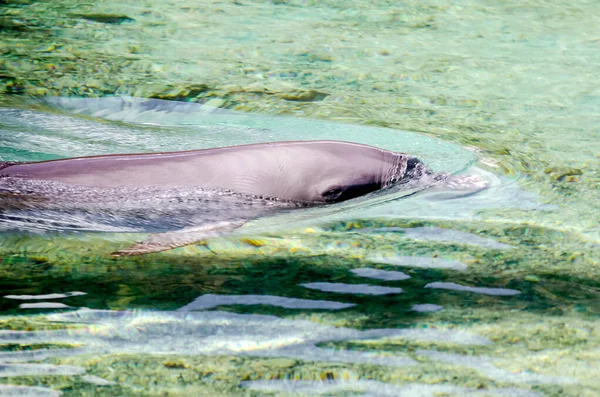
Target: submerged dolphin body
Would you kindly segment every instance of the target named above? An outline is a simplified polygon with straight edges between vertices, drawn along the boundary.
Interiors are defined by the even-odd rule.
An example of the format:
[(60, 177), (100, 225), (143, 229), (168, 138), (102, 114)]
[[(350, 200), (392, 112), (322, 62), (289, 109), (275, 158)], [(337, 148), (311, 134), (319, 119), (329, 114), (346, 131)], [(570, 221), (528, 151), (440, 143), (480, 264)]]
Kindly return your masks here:
[(273, 213), (301, 207), (323, 205), (344, 201), (384, 189), (396, 187), (424, 178), (433, 181), (437, 178), (415, 157), (366, 145), (336, 141), (299, 141), (267, 143), (178, 152), (104, 155), (25, 163), (0, 163), (0, 218), (9, 219), (17, 212), (23, 220), (29, 214), (54, 214), (54, 218), (85, 220), (110, 226), (124, 227), (128, 230), (164, 232), (117, 254), (128, 255), (166, 250), (230, 232), (249, 220)]

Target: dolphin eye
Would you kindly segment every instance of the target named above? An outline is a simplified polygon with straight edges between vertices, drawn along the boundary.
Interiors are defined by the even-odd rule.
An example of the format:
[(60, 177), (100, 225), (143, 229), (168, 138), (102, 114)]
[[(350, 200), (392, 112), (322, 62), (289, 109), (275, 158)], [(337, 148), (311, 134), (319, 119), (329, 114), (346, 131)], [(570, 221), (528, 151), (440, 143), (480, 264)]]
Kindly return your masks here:
[(383, 185), (378, 181), (372, 181), (365, 178), (357, 180), (351, 181), (351, 183), (331, 186), (320, 195), (325, 202), (333, 203), (331, 202), (340, 202), (362, 196), (374, 191), (381, 189)]
[(340, 187), (333, 187), (326, 191), (322, 194), (323, 197), (329, 200), (333, 200), (338, 198), (343, 192), (343, 189)]

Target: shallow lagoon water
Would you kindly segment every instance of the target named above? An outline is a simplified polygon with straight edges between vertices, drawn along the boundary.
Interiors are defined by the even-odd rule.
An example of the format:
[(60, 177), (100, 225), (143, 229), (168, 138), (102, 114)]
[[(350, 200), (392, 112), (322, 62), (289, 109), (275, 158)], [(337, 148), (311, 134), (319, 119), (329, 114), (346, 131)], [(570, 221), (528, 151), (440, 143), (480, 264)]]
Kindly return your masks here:
[[(441, 391), (456, 395), (478, 392), (473, 383), (487, 379), (485, 388), (490, 395), (545, 395), (537, 390), (541, 384), (551, 396), (555, 387), (579, 389), (577, 377), (556, 378), (559, 366), (537, 375), (517, 376), (493, 363), (504, 355), (490, 357), (493, 332), (472, 331), (480, 320), (492, 324), (512, 319), (494, 315), (498, 309), (537, 313), (523, 316), (519, 327), (555, 318), (544, 314), (550, 307), (572, 317), (570, 305), (582, 305), (580, 300), (544, 302), (556, 292), (536, 288), (544, 276), (524, 275), (541, 246), (522, 247), (524, 240), (507, 235), (505, 222), (478, 214), (481, 209), (504, 207), (546, 211), (552, 208), (521, 188), (513, 180), (478, 167), (475, 154), (459, 146), (414, 133), (290, 118), (242, 114), (195, 104), (119, 97), (99, 99), (53, 99), (23, 103), (20, 108), (1, 108), (4, 159), (25, 161), (100, 153), (168, 150), (286, 139), (348, 139), (417, 155), (435, 170), (456, 174), (473, 173), (489, 180), (489, 189), (468, 193), (453, 190), (415, 189), (371, 196), (320, 208), (311, 208), (255, 220), (232, 235), (157, 254), (114, 260), (108, 254), (141, 238), (140, 233), (54, 231), (52, 225), (16, 232), (13, 228), (0, 234), (3, 255), (5, 331), (0, 331), (4, 376), (12, 384), (38, 385), (40, 379), (49, 386), (48, 393), (71, 384), (78, 392), (128, 394), (142, 387), (143, 393), (182, 392), (191, 388), (208, 393), (290, 392), (309, 395), (341, 390), (388, 395), (408, 390), (428, 395)], [(465, 379), (442, 387), (437, 374), (444, 362), (448, 373), (460, 373)], [(224, 357), (232, 359), (227, 380), (213, 380), (205, 371), (221, 371)], [(594, 326), (594, 303), (581, 307), (585, 328)], [(212, 357), (214, 367), (199, 372), (197, 361), (202, 356)], [(428, 379), (424, 384), (407, 381), (406, 375), (416, 370)], [(188, 372), (184, 385), (170, 381), (173, 370)], [(522, 365), (523, 351), (518, 348), (506, 365)], [(139, 381), (148, 376), (161, 378), (161, 386)], [(502, 339), (497, 349), (507, 349), (507, 341)], [(160, 360), (161, 370), (146, 360)], [(466, 309), (473, 318), (462, 321)], [(364, 383), (374, 376), (381, 382)], [(59, 309), (64, 314), (44, 315)], [(325, 375), (326, 383), (313, 382)], [(463, 373), (473, 367), (480, 372)], [(400, 265), (407, 273), (394, 271)], [(591, 290), (586, 301), (595, 299)]]
[[(0, 328), (2, 393), (85, 395), (346, 395), (405, 395), (594, 396), (600, 394), (597, 376), (600, 355), (597, 186), (598, 122), (596, 5), (588, 2), (542, 6), (529, 2), (439, 4), (435, 2), (393, 4), (358, 2), (342, 7), (334, 2), (158, 2), (154, 4), (73, 4), (61, 1), (4, 4), (1, 64), (0, 155), (3, 160), (34, 160), (99, 153), (174, 150), (283, 139), (336, 139), (355, 140), (416, 154), (438, 171), (481, 174), (493, 183), (490, 189), (466, 196), (446, 191), (422, 191), (410, 196), (374, 197), (324, 210), (320, 209), (258, 220), (231, 236), (154, 255), (113, 260), (106, 254), (143, 236), (128, 233), (3, 233), (0, 238), (0, 290), (2, 294)], [(30, 100), (48, 94), (66, 96), (123, 95), (204, 102), (140, 107), (139, 100), (112, 98)], [(390, 288), (403, 292), (383, 295), (332, 292), (303, 287), (308, 284)], [(366, 278), (353, 270), (399, 271), (411, 277), (394, 280)], [(126, 13), (129, 18), (106, 18), (105, 13)], [(384, 125), (395, 129), (367, 128), (358, 124)], [(253, 112), (235, 114), (214, 107)]]

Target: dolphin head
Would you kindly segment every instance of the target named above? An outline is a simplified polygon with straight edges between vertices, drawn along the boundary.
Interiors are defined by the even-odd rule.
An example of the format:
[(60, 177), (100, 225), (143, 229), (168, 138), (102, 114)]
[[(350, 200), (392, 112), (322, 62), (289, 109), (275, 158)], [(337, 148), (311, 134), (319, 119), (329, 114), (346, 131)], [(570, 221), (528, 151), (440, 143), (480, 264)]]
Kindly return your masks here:
[(319, 151), (309, 156), (301, 156), (306, 159), (311, 157), (311, 165), (303, 167), (304, 174), (302, 178), (303, 182), (286, 192), (292, 195), (291, 199), (320, 203), (336, 203), (359, 197), (376, 191), (404, 183), (427, 172), (427, 168), (417, 159), (402, 153), (398, 153), (366, 145), (342, 142), (320, 142), (319, 146), (315, 145), (309, 149)]
[(396, 187), (406, 184), (412, 180), (430, 172), (428, 170), (419, 159), (399, 153), (390, 153), (390, 156), (385, 156), (381, 161), (367, 164), (360, 172), (339, 175), (334, 181), (328, 180), (325, 184), (321, 184), (318, 193), (318, 197), (314, 197), (314, 201), (320, 202), (331, 203), (340, 202), (355, 198), (384, 189)]
[(333, 178), (324, 177), (321, 183), (317, 183), (314, 200), (312, 201), (330, 203), (340, 202), (359, 197), (386, 188), (395, 184), (402, 179), (404, 172), (406, 161), (402, 155), (396, 155), (392, 156), (384, 156), (380, 159), (364, 158), (359, 158), (349, 159), (348, 163), (356, 162), (360, 164), (347, 164), (348, 169), (343, 172), (337, 172)]

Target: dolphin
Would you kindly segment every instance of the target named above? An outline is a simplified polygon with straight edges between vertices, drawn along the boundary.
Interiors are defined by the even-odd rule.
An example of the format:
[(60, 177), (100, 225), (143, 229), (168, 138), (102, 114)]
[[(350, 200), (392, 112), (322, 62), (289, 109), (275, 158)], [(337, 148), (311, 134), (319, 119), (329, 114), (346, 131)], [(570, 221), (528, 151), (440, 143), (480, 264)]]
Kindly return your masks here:
[(277, 212), (310, 206), (321, 206), (349, 200), (382, 190), (401, 187), (426, 178), (429, 182), (443, 180), (446, 176), (432, 173), (418, 158), (363, 144), (338, 141), (287, 141), (175, 152), (102, 155), (23, 163), (0, 163), (0, 219), (11, 219), (10, 209), (28, 213), (43, 210), (73, 217), (74, 211), (85, 218), (109, 225), (141, 226), (142, 231), (163, 232), (115, 255), (131, 255), (166, 250), (230, 232), (252, 219)]
[[(298, 141), (254, 144), (219, 148), (174, 152), (131, 154), (121, 154), (72, 158), (37, 162), (8, 164), (0, 173), (6, 177), (53, 181), (71, 185), (95, 188), (135, 188), (160, 186), (166, 189), (173, 187), (199, 187), (207, 189), (225, 189), (244, 194), (298, 202), (319, 203), (338, 202), (353, 198), (384, 188), (405, 177), (410, 156), (362, 144), (336, 141)], [(415, 165), (419, 160), (413, 159)]]

